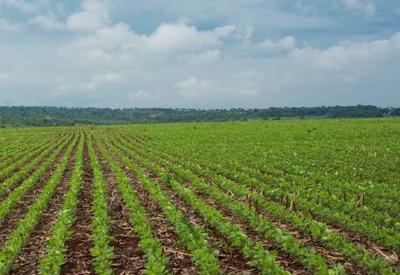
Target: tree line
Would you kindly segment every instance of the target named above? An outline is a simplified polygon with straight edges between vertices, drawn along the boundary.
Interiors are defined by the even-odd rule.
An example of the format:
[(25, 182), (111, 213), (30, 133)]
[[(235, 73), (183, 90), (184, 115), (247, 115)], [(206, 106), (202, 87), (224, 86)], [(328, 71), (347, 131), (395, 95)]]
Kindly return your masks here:
[(268, 120), (277, 120), (283, 118), (296, 118), (300, 119), (315, 118), (363, 118), (400, 116), (400, 108), (385, 108), (369, 105), (358, 105), (356, 106), (330, 106), (308, 107), (274, 107), (259, 109), (234, 108), (230, 109), (189, 109), (181, 108), (177, 109), (169, 108), (126, 108), (122, 109), (100, 108), (90, 108), (42, 107), (8, 106), (0, 107), (0, 127), (17, 126), (64, 126), (80, 124), (120, 124), (143, 123), (197, 122), (218, 121), (251, 120), (257, 119)]

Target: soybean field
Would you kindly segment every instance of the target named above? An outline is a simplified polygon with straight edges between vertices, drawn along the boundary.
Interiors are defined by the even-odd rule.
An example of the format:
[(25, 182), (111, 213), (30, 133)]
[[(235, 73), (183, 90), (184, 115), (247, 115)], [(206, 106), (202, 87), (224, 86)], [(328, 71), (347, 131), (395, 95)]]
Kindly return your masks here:
[(291, 120), (203, 123), (152, 124), (105, 126), (81, 126), (42, 128), (0, 128), (0, 274), (289, 274), (400, 274), (400, 120), (391, 118), (381, 119), (347, 119)]

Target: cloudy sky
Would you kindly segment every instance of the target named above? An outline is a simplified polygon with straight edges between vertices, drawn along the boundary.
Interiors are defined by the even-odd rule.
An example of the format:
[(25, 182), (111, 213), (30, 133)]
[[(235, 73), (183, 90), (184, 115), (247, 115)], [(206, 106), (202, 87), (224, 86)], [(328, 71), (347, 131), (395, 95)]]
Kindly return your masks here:
[(373, 104), (383, 106), (400, 106), (400, 0), (168, 0), (79, 0), (0, 0), (0, 105), (40, 105), (118, 107), (184, 107), (207, 108)]

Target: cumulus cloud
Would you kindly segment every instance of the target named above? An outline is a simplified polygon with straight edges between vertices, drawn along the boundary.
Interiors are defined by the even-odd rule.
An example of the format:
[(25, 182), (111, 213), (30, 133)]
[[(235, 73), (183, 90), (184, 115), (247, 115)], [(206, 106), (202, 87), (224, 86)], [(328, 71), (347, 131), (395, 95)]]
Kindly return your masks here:
[(6, 19), (4, 19), (0, 18), (0, 32), (3, 31), (13, 31), (17, 30), (20, 26), (19, 24), (15, 23), (12, 22)]
[(108, 5), (109, 5), (108, 1), (104, 0), (83, 0), (81, 6), (81, 10), (78, 12), (71, 15), (67, 18), (66, 24), (68, 29), (76, 31), (94, 31), (106, 25), (110, 22), (109, 11)]
[(218, 90), (221, 88), (217, 86), (209, 81), (205, 80), (198, 79), (197, 77), (190, 77), (190, 78), (180, 81), (174, 84), (173, 87), (178, 89), (180, 93), (181, 94), (185, 97), (195, 98), (202, 97), (208, 97), (213, 95)]
[(258, 47), (264, 50), (269, 51), (270, 51), (290, 50), (296, 47), (296, 39), (292, 36), (287, 36), (277, 40), (272, 40), (268, 39), (258, 44)]
[(95, 75), (90, 81), (80, 84), (79, 87), (81, 90), (88, 91), (93, 91), (97, 89), (102, 86), (116, 83), (120, 83), (126, 79), (123, 75), (116, 73), (105, 73), (107, 74), (103, 74)]
[(295, 49), (290, 53), (290, 57), (299, 62), (311, 64), (321, 69), (328, 70), (342, 70), (354, 66), (368, 68), (375, 67), (383, 61), (400, 55), (400, 32), (393, 35), (388, 39), (384, 40), (377, 40), (361, 43), (351, 42), (347, 42), (334, 46), (322, 50), (322, 49), (308, 47)]
[(32, 12), (36, 12), (43, 8), (48, 6), (49, 4), (49, 0), (36, 0), (32, 1), (22, 0), (0, 0), (0, 6), (18, 9), (19, 10), (25, 12), (31, 13)]
[(372, 1), (374, 0), (342, 0), (342, 1), (347, 8), (353, 10), (358, 10), (362, 11), (365, 15), (370, 15), (368, 16), (374, 15), (376, 11), (376, 7), (374, 2)]
[(48, 30), (57, 30), (64, 29), (65, 27), (64, 23), (58, 20), (58, 18), (53, 14), (51, 13), (47, 15), (38, 15), (32, 18), (27, 22), (31, 25), (32, 25)]
[[(377, 25), (367, 16), (357, 16), (369, 24), (358, 23), (354, 28), (347, 28), (349, 21), (341, 22), (341, 18), (348, 20), (349, 15), (339, 11), (348, 9), (371, 15), (366, 4), (375, 2), (371, 0), (347, 1), (348, 5), (340, 0), (332, 0), (333, 8), (335, 25), (329, 25), (330, 18), (321, 18), (321, 4), (316, 1), (295, 1), (291, 3), (279, 1), (215, 1), (207, 0), (179, 6), (179, 10), (172, 10), (169, 6), (177, 7), (178, 1), (153, 4), (141, 0), (135, 1), (83, 0), (77, 11), (75, 5), (58, 10), (53, 1), (47, 10), (21, 16), (19, 12), (0, 21), (0, 73), (0, 100), (3, 104), (74, 105), (122, 107), (258, 107), (290, 105), (375, 104), (389, 104), (400, 101), (400, 95), (397, 88), (400, 84), (397, 74), (400, 69), (400, 34), (392, 34), (399, 30), (381, 24)], [(114, 7), (122, 3), (130, 8), (134, 5), (137, 9), (129, 11), (129, 19)], [(4, 32), (24, 22), (37, 29), (29, 33), (26, 28), (18, 27), (12, 32)], [(43, 30), (52, 30), (50, 35)], [(1, 9), (5, 2), (0, 0)], [(197, 16), (200, 11), (206, 14)], [(153, 7), (159, 7), (155, 13)], [(187, 20), (178, 19), (186, 16)]]
[(211, 62), (219, 57), (218, 47), (222, 46), (224, 40), (232, 36), (235, 31), (235, 27), (230, 25), (218, 27), (211, 30), (199, 30), (195, 27), (186, 23), (180, 22), (174, 23), (163, 23), (148, 35), (140, 35), (131, 29), (129, 25), (120, 23), (98, 29), (94, 34), (81, 38), (65, 46), (61, 50), (61, 54), (73, 57), (83, 58), (95, 62), (123, 62), (133, 58), (142, 58), (144, 54), (150, 59), (162, 56), (169, 58), (176, 56), (183, 56), (194, 63)]

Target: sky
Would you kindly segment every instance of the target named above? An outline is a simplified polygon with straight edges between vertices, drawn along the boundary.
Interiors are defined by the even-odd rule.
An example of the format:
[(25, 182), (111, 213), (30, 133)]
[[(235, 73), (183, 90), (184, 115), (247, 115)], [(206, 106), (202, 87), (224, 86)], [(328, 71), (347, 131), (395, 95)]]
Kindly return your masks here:
[(290, 106), (349, 105), (366, 104), (400, 107), (400, 0), (168, 0), (68, 0), (0, 0), (0, 105), (59, 106), (83, 106), (120, 108), (142, 107), (205, 108), (254, 108)]

